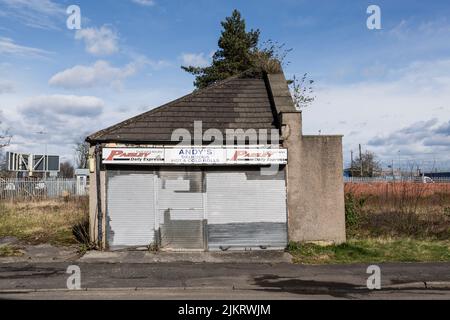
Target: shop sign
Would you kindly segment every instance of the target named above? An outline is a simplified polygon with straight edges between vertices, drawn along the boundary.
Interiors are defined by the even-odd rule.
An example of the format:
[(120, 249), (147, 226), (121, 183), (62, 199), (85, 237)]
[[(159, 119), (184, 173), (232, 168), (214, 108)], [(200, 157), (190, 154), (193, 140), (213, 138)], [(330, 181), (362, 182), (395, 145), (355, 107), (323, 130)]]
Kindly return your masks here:
[(136, 164), (175, 165), (260, 165), (283, 164), (287, 164), (287, 149), (267, 149), (225, 148), (185, 147), (184, 148), (175, 147), (173, 148), (103, 148), (103, 164), (127, 164), (131, 165)]
[(102, 155), (104, 165), (105, 164), (164, 164), (164, 149), (148, 148), (103, 148)]

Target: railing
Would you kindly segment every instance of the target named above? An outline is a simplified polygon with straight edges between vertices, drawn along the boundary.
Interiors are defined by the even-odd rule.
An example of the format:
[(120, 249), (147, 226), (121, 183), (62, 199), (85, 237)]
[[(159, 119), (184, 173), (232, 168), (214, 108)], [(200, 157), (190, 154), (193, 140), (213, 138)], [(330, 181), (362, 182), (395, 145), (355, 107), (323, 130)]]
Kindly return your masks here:
[(437, 177), (433, 178), (429, 177), (397, 177), (388, 176), (384, 177), (344, 177), (344, 182), (349, 183), (365, 183), (388, 182), (405, 182), (426, 183), (450, 183), (450, 177)]
[(63, 197), (80, 196), (88, 195), (88, 184), (81, 180), (73, 179), (61, 179), (63, 178), (44, 180), (18, 179), (0, 179), (0, 199), (3, 200), (37, 199), (43, 199)]

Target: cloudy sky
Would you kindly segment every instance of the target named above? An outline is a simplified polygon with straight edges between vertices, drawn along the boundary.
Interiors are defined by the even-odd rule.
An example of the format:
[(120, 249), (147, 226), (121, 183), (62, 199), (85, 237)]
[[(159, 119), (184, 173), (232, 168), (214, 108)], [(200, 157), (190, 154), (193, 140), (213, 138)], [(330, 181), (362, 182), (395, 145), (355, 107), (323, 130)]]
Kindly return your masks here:
[[(346, 162), (361, 142), (364, 150), (373, 150), (385, 163), (414, 161), (424, 164), (450, 167), (450, 3), (446, 0), (429, 2), (418, 0), (379, 1), (235, 0), (100, 0), (96, 1), (16, 0), (0, 0), (0, 118), (2, 128), (9, 128), (14, 136), (9, 150), (24, 152), (43, 152), (46, 143), (49, 152), (62, 155), (66, 160), (72, 160), (74, 142), (97, 130), (157, 106), (191, 91), (193, 78), (179, 68), (181, 64), (208, 65), (211, 55), (216, 49), (221, 20), (237, 7), (246, 19), (248, 28), (260, 28), (262, 41), (270, 39), (292, 48), (285, 71), (287, 77), (308, 73), (315, 82), (316, 102), (304, 111), (304, 132), (308, 134), (344, 134), (344, 153)], [(66, 8), (72, 4), (81, 6), (82, 30), (68, 30)], [(366, 25), (367, 8), (371, 3), (381, 7), (381, 30), (369, 30)]]

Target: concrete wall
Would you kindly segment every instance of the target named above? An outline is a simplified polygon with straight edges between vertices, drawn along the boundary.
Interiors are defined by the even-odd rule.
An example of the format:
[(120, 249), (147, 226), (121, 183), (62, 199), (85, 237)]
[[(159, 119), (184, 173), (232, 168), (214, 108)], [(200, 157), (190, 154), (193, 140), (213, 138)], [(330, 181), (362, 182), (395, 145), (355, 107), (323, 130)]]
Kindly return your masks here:
[(302, 136), (301, 131), (301, 112), (288, 112), (282, 114), (282, 133), (285, 140), (283, 145), (289, 149), (287, 175), (288, 205), (288, 220), (289, 240), (298, 242), (311, 241), (319, 241), (339, 243), (345, 242), (345, 219), (342, 144), (342, 136)]

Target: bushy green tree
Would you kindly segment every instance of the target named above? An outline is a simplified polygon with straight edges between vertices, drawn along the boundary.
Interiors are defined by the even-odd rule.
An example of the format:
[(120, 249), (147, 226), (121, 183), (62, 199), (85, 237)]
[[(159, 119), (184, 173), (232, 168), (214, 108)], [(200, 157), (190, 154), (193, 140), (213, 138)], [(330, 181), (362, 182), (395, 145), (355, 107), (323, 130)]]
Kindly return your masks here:
[(203, 88), (217, 81), (222, 80), (245, 71), (253, 66), (253, 56), (258, 50), (258, 46), (260, 31), (252, 29), (247, 33), (245, 21), (238, 10), (234, 10), (231, 16), (226, 18), (221, 23), (223, 28), (218, 44), (219, 49), (213, 54), (211, 66), (206, 67), (182, 66), (184, 70), (196, 76), (194, 84), (198, 88)]

